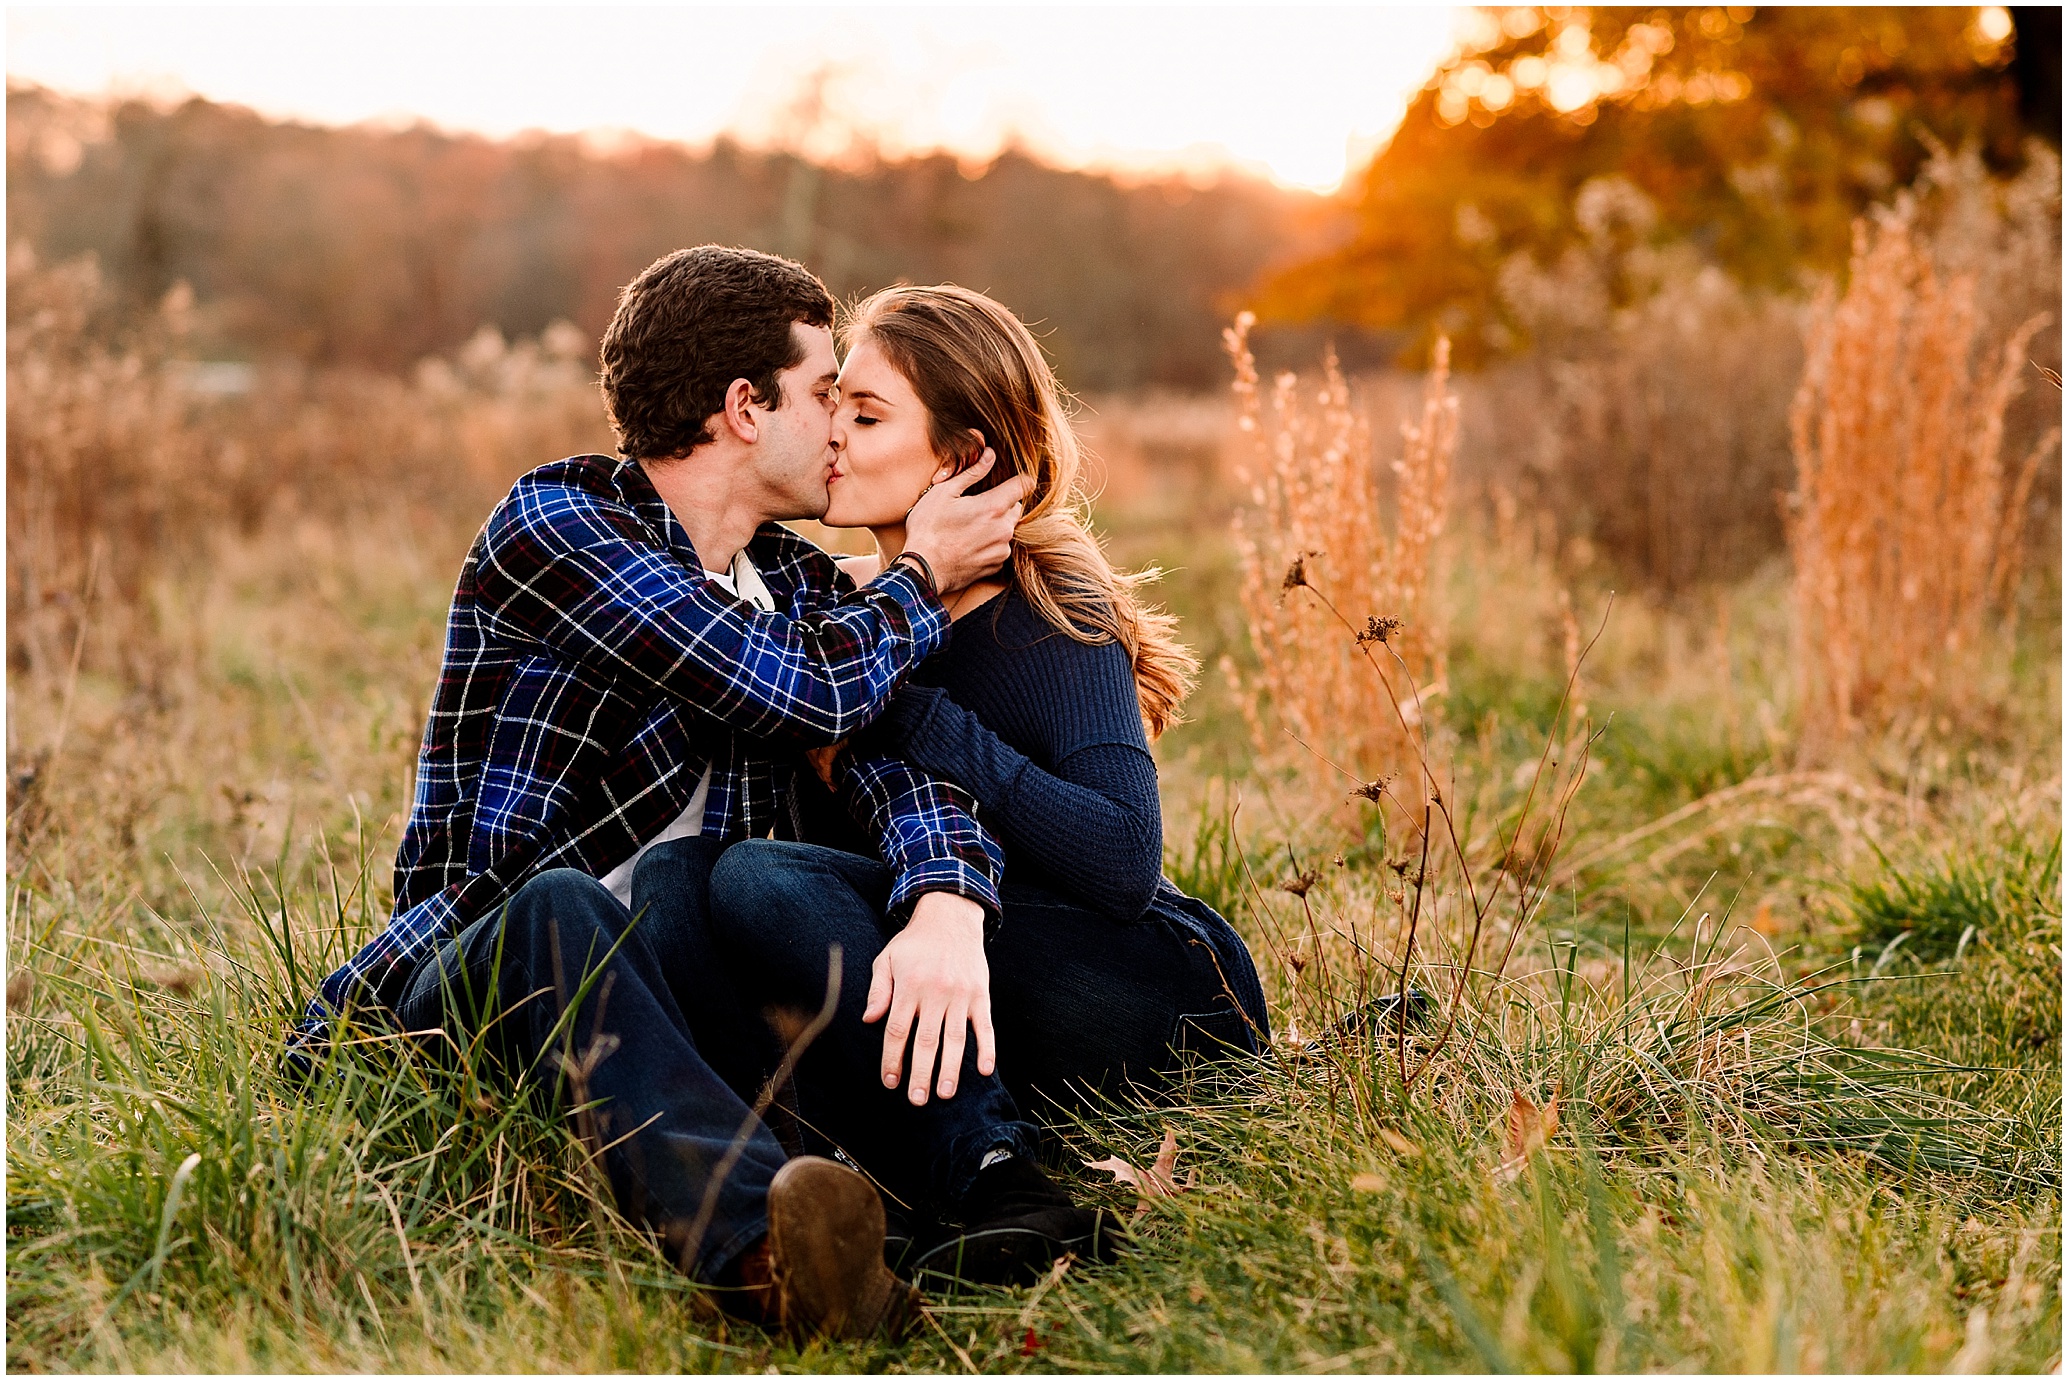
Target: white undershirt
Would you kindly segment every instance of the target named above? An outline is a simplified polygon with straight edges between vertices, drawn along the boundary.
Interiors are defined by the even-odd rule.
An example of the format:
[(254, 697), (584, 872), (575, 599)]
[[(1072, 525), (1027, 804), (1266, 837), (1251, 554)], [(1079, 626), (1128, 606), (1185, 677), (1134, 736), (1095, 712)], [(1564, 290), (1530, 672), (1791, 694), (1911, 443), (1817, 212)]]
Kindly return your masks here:
[[(632, 900), (632, 878), (640, 858), (655, 845), (671, 840), (700, 835), (714, 768), (707, 766), (690, 800), (682, 812), (659, 833), (645, 843), (629, 858), (600, 880), (629, 910)], [(736, 555), (728, 574), (705, 570), (705, 576), (729, 594), (746, 601), (764, 611), (774, 611), (774, 599), (744, 549)]]

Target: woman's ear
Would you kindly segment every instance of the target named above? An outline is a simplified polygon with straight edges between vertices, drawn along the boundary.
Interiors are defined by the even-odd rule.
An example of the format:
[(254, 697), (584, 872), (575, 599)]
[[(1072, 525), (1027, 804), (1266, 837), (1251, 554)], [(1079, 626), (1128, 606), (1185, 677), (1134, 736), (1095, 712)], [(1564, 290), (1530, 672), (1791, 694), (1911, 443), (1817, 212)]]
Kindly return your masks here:
[(932, 476), (932, 483), (940, 483), (966, 470), (980, 459), (987, 445), (981, 431), (971, 427), (949, 449), (948, 455)]
[(959, 471), (974, 465), (981, 457), (987, 445), (983, 432), (976, 428), (969, 428), (965, 434), (967, 441), (959, 448), (955, 468)]

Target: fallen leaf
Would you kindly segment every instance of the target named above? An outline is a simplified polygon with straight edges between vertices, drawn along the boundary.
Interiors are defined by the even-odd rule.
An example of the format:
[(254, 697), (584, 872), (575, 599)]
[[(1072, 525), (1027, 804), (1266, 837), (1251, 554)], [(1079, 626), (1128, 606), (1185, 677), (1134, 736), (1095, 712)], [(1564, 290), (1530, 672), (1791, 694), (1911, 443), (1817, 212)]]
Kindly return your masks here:
[(1034, 1327), (1030, 1324), (1026, 1329), (1020, 1350), (1020, 1357), (1033, 1357), (1043, 1344)]
[(1378, 1137), (1394, 1152), (1404, 1157), (1418, 1157), (1421, 1153), (1421, 1148), (1415, 1143), (1391, 1128), (1381, 1126)]
[(1110, 1172), (1117, 1182), (1133, 1186), (1139, 1186), (1141, 1172), (1129, 1162), (1119, 1157), (1111, 1157), (1097, 1161), (1087, 1160), (1082, 1163), (1091, 1170)]
[(1387, 1187), (1387, 1181), (1383, 1176), (1375, 1173), (1365, 1172), (1354, 1176), (1349, 1185), (1354, 1191), (1365, 1192), (1381, 1192)]
[(1175, 1176), (1177, 1141), (1174, 1129), (1166, 1127), (1162, 1144), (1152, 1165), (1144, 1169), (1118, 1157), (1082, 1162), (1087, 1168), (1111, 1173), (1117, 1182), (1132, 1186), (1140, 1197), (1136, 1212), (1137, 1217), (1147, 1211), (1148, 1200), (1171, 1196), (1197, 1185), (1196, 1169), (1189, 1169), (1182, 1183)]
[(1541, 1110), (1519, 1090), (1514, 1090), (1507, 1119), (1505, 1159), (1495, 1172), (1497, 1181), (1508, 1182), (1519, 1177), (1532, 1155), (1543, 1148), (1557, 1130), (1559, 1093), (1555, 1093)]

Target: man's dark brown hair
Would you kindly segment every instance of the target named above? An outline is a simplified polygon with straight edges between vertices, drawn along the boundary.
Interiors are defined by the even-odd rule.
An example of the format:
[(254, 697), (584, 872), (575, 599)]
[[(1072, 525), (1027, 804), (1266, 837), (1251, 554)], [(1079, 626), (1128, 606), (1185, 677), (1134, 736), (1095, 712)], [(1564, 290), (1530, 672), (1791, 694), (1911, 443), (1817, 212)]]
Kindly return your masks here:
[(707, 419), (723, 410), (726, 391), (735, 379), (748, 379), (757, 405), (782, 406), (778, 375), (804, 358), (790, 329), (793, 322), (830, 328), (835, 304), (826, 289), (808, 270), (790, 260), (749, 250), (705, 245), (673, 252), (647, 267), (625, 288), (601, 343), (601, 387), (622, 453), (634, 459), (671, 458), (714, 439)]

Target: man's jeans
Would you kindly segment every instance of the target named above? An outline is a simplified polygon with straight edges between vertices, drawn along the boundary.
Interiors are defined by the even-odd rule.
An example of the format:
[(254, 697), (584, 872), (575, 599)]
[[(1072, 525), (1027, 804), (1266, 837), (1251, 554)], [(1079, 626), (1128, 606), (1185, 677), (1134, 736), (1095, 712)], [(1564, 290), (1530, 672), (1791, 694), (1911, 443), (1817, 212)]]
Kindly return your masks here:
[[(696, 1278), (715, 1283), (734, 1259), (766, 1234), (766, 1190), (786, 1155), (767, 1127), (756, 1124), (716, 1195), (714, 1211), (700, 1233), (695, 1229), (713, 1176), (750, 1117), (750, 1108), (700, 1049), (670, 981), (709, 966), (699, 887), (691, 906), (634, 918), (600, 882), (576, 870), (543, 872), (522, 887), (504, 910), (474, 923), (422, 962), (396, 1012), (411, 1032), (443, 1027), (462, 1043), (475, 1035), (508, 1077), (542, 1089), (557, 1108), (595, 1104), (592, 1130), (621, 1213), (659, 1233), (671, 1254)], [(677, 858), (676, 872), (707, 871), (718, 849), (708, 841), (689, 839)], [(714, 1063), (735, 1068), (750, 1059), (729, 1045)]]
[(987, 1152), (1002, 1147), (1032, 1158), (1038, 1137), (998, 1078), (977, 1073), (975, 1041), (968, 1040), (954, 1096), (912, 1107), (903, 1088), (886, 1089), (880, 1075), (883, 1023), (862, 1023), (874, 960), (891, 937), (882, 924), (892, 883), (890, 871), (877, 860), (809, 845), (750, 840), (732, 846), (704, 876), (690, 839), (656, 845), (642, 860), (634, 882), (634, 906), (671, 921), (703, 914), (705, 888), (717, 960), (679, 971), (680, 999), (699, 1045), (734, 1059), (735, 1088), (745, 1092), (772, 1071), (782, 1049), (772, 1041), (756, 1056), (743, 1044), (743, 1028), (800, 1030), (824, 1005), (831, 946), (841, 947), (842, 977), (835, 1017), (798, 1061), (795, 1091), (805, 1150), (824, 1155), (840, 1149), (872, 1175), (889, 1197), (915, 1210), (938, 1211), (952, 1205), (972, 1182)]

